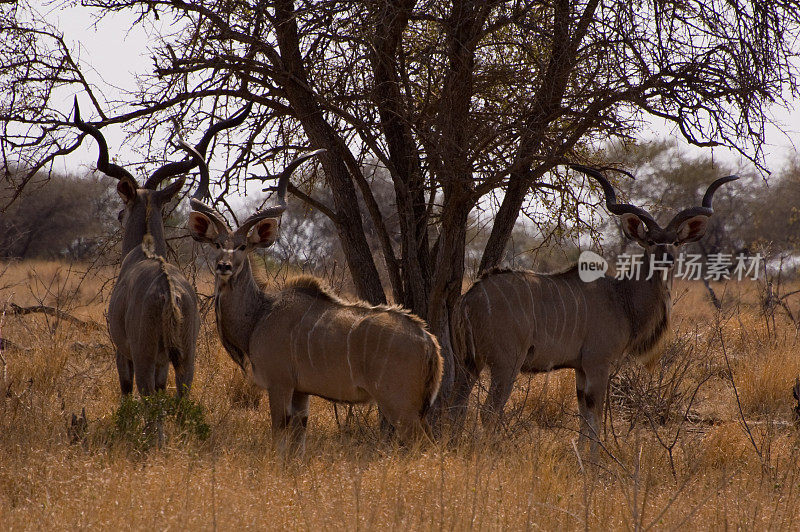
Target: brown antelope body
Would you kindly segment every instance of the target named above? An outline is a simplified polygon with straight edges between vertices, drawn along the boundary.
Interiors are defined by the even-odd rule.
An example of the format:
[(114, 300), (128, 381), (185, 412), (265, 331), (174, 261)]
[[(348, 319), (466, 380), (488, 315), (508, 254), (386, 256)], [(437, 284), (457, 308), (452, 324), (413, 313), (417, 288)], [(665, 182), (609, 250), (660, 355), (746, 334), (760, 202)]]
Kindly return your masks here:
[[(654, 361), (659, 354), (659, 346), (670, 330), (672, 267), (678, 246), (701, 239), (712, 211), (712, 197), (719, 185), (737, 178), (733, 176), (718, 179), (707, 189), (702, 206), (680, 211), (665, 228), (661, 228), (649, 213), (635, 206), (616, 203), (616, 196), (609, 182), (597, 170), (575, 165), (574, 168), (595, 178), (603, 187), (609, 211), (622, 217), (624, 234), (645, 248), (641, 279), (617, 279), (605, 276), (591, 282), (581, 281), (576, 266), (554, 275), (528, 271), (494, 270), (481, 277), (461, 298), (454, 312), (452, 329), (457, 368), (452, 407), (459, 425), (462, 420), (470, 393), (482, 369), (487, 366), (492, 374), (488, 396), (481, 408), (481, 421), (490, 426), (498, 422), (519, 372), (543, 372), (570, 367), (576, 371), (576, 392), (582, 424), (581, 439), (591, 438), (595, 448), (610, 372), (627, 354), (647, 364)], [(652, 261), (666, 267), (663, 276), (659, 271), (646, 279)]]
[(258, 247), (267, 247), (276, 240), (278, 217), (285, 208), (284, 198), (291, 170), (318, 151), (297, 159), (282, 174), (278, 188), (279, 206), (255, 213), (235, 231), (230, 231), (218, 212), (193, 199), (189, 225), (190, 232), (196, 240), (214, 245), (217, 249), (215, 298), (218, 330), (227, 352), (243, 369), (249, 364), (254, 381), (268, 392), (273, 431), (279, 450), (302, 451), (307, 427), (309, 396), (314, 395), (334, 401), (350, 403), (376, 402), (384, 416), (396, 427), (402, 439), (430, 436), (425, 414), (437, 395), (442, 373), (442, 360), (438, 343), (419, 318), (399, 308), (343, 301), (326, 290), (317, 278), (305, 276), (288, 281), (282, 291), (266, 291), (256, 279), (248, 253)]
[[(109, 162), (108, 145), (99, 129), (81, 120), (76, 97), (74, 126), (93, 137), (100, 147), (97, 169), (118, 180), (117, 190), (125, 205), (123, 219), (122, 266), (110, 297), (107, 319), (111, 338), (116, 348), (116, 360), (122, 395), (130, 395), (135, 380), (138, 391), (143, 396), (166, 387), (169, 364), (173, 365), (178, 396), (188, 391), (193, 379), (196, 340), (200, 324), (195, 291), (177, 267), (165, 261), (167, 251), (161, 210), (183, 186), (185, 178), (181, 177), (159, 191), (157, 186), (168, 178), (187, 172), (199, 164), (213, 135), (225, 128), (240, 124), (249, 111), (249, 107), (241, 114), (229, 120), (213, 125), (194, 149), (182, 142), (181, 146), (192, 155), (190, 159), (166, 164), (154, 172), (141, 188), (128, 170)], [(202, 182), (196, 196), (208, 195), (208, 181)]]

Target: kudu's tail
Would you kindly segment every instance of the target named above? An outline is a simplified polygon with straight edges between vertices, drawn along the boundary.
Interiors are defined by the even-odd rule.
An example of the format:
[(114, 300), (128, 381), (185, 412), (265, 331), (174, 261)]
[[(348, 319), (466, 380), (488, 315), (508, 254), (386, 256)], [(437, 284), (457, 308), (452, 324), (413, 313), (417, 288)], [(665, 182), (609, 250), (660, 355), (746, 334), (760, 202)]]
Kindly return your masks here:
[(181, 333), (185, 330), (184, 318), (178, 298), (179, 291), (175, 287), (174, 280), (170, 274), (167, 261), (155, 252), (152, 237), (149, 233), (144, 236), (141, 247), (146, 257), (158, 262), (161, 274), (166, 282), (166, 292), (163, 298), (161, 333), (164, 347), (167, 352), (173, 367), (177, 368), (181, 363), (180, 357), (185, 356), (183, 350), (185, 343)]
[(441, 349), (438, 341), (433, 334), (427, 333), (429, 341), (427, 350), (427, 373), (424, 388), (425, 394), (420, 413), (420, 417), (424, 419), (429, 409), (435, 400), (439, 391), (440, 386), (443, 373), (443, 359), (441, 355)]
[(476, 367), (475, 348), (471, 325), (466, 314), (466, 306), (464, 302), (464, 297), (462, 296), (451, 315), (450, 324), (450, 332), (456, 370), (466, 370), (474, 373)]
[(184, 317), (176, 298), (174, 291), (170, 289), (167, 295), (162, 314), (162, 335), (163, 341), (173, 367), (178, 367), (182, 362), (184, 340), (181, 333), (185, 328), (183, 323)]
[(184, 353), (185, 339), (183, 335), (187, 328), (184, 322), (185, 318), (182, 311), (179, 299), (179, 291), (175, 288), (173, 280), (166, 268), (166, 263), (162, 262), (162, 272), (166, 280), (167, 286), (162, 312), (162, 340), (171, 362), (174, 368), (178, 368), (182, 365)]

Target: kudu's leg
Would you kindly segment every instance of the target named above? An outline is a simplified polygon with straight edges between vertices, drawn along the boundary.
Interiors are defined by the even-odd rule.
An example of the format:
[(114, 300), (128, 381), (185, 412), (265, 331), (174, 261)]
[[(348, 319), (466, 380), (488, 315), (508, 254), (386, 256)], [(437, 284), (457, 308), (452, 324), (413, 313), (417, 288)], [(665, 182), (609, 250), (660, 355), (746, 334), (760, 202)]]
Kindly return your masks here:
[[(156, 374), (155, 355), (155, 350), (146, 348), (138, 350), (134, 348), (132, 350), (135, 354), (134, 366), (135, 380), (140, 396), (147, 396), (152, 395), (155, 390), (155, 378)], [(153, 351), (152, 354), (146, 351)]]
[(269, 388), (268, 393), (273, 437), (273, 441), (279, 456), (286, 457), (289, 453), (289, 428), (291, 417), (292, 390), (273, 388)]
[(177, 394), (178, 398), (182, 397), (190, 391), (193, 379), (194, 371), (194, 344), (189, 348), (189, 355), (184, 357), (181, 353), (175, 354), (175, 360), (174, 365)]
[(580, 369), (576, 370), (576, 391), (581, 419), (581, 442), (583, 447), (588, 439), (590, 443), (590, 453), (593, 460), (598, 458), (601, 422), (606, 390), (608, 384), (609, 370), (604, 367), (594, 367), (589, 374)]
[(399, 399), (396, 397), (379, 395), (375, 399), (378, 405), (380, 411), (385, 417), (386, 421), (391, 424), (393, 437), (402, 445), (411, 447), (422, 437), (426, 437), (422, 423), (430, 433), (430, 428), (424, 418), (420, 418), (420, 404), (409, 401), (407, 396)]
[(175, 371), (175, 376), (178, 399), (189, 393), (193, 380), (195, 368), (195, 361), (197, 337), (199, 330), (199, 318), (194, 302), (187, 307), (183, 309), (183, 314), (186, 318), (183, 324), (187, 329), (182, 336), (183, 339), (181, 348), (173, 350), (170, 357)]
[(407, 449), (412, 449), (424, 441), (424, 430), (418, 420), (407, 419), (405, 420), (400, 420), (396, 425), (396, 433), (400, 444)]
[[(145, 398), (154, 394), (156, 390), (156, 377), (157, 367), (156, 363), (157, 351), (157, 342), (138, 341), (131, 345), (131, 350), (134, 360), (133, 365), (136, 384), (140, 397)], [(163, 410), (153, 411), (149, 407), (146, 411), (146, 419), (144, 429), (144, 434), (149, 439), (156, 436), (159, 449), (163, 446), (164, 439), (163, 420)]]
[(116, 355), (116, 360), (122, 396), (126, 396), (132, 394), (134, 375), (133, 362), (117, 348)]
[(292, 449), (291, 452), (295, 453), (299, 456), (303, 456), (305, 449), (305, 443), (309, 414), (309, 395), (297, 392), (293, 392), (291, 402), (291, 412), (288, 430)]
[(518, 355), (512, 360), (506, 360), (504, 364), (490, 365), (491, 377), (490, 387), (487, 398), (481, 408), (481, 419), (484, 427), (488, 430), (496, 430), (502, 420), (503, 409), (511, 394), (515, 380), (521, 368), (523, 357)]
[(579, 446), (583, 451), (592, 437), (589, 420), (591, 414), (587, 406), (585, 393), (586, 383), (586, 376), (582, 369), (576, 369), (575, 373), (576, 395), (580, 419)]
[(427, 420), (423, 418), (418, 421), (418, 432), (420, 440), (427, 444), (431, 445), (435, 443), (435, 436), (431, 427)]
[(378, 406), (379, 430), (381, 439), (383, 442), (387, 442), (391, 440), (395, 433), (395, 427)]
[(397, 438), (400, 444), (409, 449), (415, 448), (420, 445), (433, 444), (434, 440), (434, 435), (432, 430), (426, 419), (420, 416), (417, 408), (403, 408), (394, 410), (395, 416), (391, 417)]
[[(155, 388), (156, 392), (165, 390), (168, 378), (169, 370), (169, 364), (165, 362), (165, 363), (156, 365), (155, 374)], [(160, 450), (163, 446), (165, 437), (164, 435), (163, 420), (163, 412), (160, 412), (158, 418), (157, 425), (158, 443), (158, 447)]]
[(464, 422), (467, 414), (469, 398), (479, 375), (479, 370), (476, 374), (471, 368), (456, 368), (456, 374), (453, 392), (453, 397), (450, 410), (451, 428), (452, 433), (451, 436), (458, 437), (463, 429)]
[(161, 391), (165, 390), (168, 378), (169, 368), (169, 364), (167, 363), (156, 365), (155, 376), (155, 391)]

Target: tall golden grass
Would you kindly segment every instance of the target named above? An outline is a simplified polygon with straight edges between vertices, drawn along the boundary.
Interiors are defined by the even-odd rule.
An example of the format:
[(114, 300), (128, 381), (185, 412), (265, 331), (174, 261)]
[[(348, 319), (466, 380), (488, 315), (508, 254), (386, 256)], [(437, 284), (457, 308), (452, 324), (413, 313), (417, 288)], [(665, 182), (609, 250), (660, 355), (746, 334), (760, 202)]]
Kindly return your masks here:
[[(799, 434), (793, 425), (791, 386), (800, 372), (796, 328), (778, 312), (774, 326), (763, 314), (755, 282), (714, 286), (724, 303), (722, 312), (714, 311), (701, 284), (676, 284), (673, 339), (653, 373), (634, 366), (622, 369), (613, 384), (602, 457), (594, 464), (575, 446), (577, 423), (573, 376), (570, 371), (521, 378), (508, 409), (508, 422), (499, 435), (483, 434), (472, 407), (468, 429), (459, 440), (419, 449), (405, 449), (380, 441), (374, 409), (359, 408), (348, 418), (347, 409), (314, 399), (305, 458), (285, 464), (272, 450), (268, 408), (248, 386), (218, 342), (212, 315), (206, 315), (198, 344), (197, 371), (191, 397), (203, 407), (212, 434), (205, 440), (171, 434), (162, 447), (143, 451), (109, 435), (120, 400), (112, 347), (104, 326), (104, 311), (112, 272), (44, 262), (0, 266), (0, 302), (53, 305), (101, 327), (83, 326), (41, 315), (3, 316), (2, 335), (14, 344), (3, 352), (5, 363), (0, 376), (0, 529), (147, 528), (398, 529), (751, 528), (797, 529), (800, 522)], [(89, 424), (85, 434), (69, 430), (69, 417), (85, 408)], [(211, 293), (206, 278), (200, 292)]]

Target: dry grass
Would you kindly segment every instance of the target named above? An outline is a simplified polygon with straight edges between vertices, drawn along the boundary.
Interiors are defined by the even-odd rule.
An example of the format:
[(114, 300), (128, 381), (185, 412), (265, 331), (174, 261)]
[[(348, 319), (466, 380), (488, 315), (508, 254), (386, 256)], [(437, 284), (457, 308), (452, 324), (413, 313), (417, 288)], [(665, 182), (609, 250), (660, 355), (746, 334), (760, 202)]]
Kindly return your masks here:
[[(97, 528), (441, 529), (618, 528), (756, 528), (797, 529), (800, 516), (798, 438), (791, 416), (791, 385), (800, 372), (794, 325), (777, 315), (775, 329), (761, 315), (756, 285), (729, 285), (725, 291), (723, 312), (718, 315), (708, 303), (702, 285), (676, 286), (675, 336), (661, 364), (652, 374), (638, 368), (623, 369), (617, 379), (606, 443), (608, 452), (596, 466), (579, 459), (573, 444), (577, 428), (573, 375), (567, 371), (521, 379), (509, 407), (509, 422), (501, 436), (484, 435), (474, 419), (461, 443), (407, 451), (379, 441), (374, 410), (360, 409), (348, 421), (341, 406), (336, 418), (332, 404), (314, 399), (307, 452), (303, 461), (285, 464), (272, 453), (268, 412), (218, 343), (212, 317), (207, 315), (198, 346), (197, 373), (192, 396), (203, 408), (212, 433), (207, 440), (170, 434), (163, 448), (143, 451), (109, 435), (119, 397), (112, 349), (105, 329), (84, 328), (37, 315), (5, 316), (1, 332), (17, 346), (3, 352), (7, 364), (0, 379), (0, 529)], [(107, 270), (81, 280), (81, 269), (48, 262), (0, 267), (0, 301), (56, 305), (83, 319), (104, 323)], [(76, 438), (68, 429), (69, 416), (86, 408), (88, 432)]]

